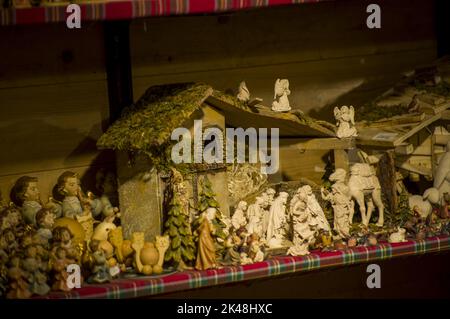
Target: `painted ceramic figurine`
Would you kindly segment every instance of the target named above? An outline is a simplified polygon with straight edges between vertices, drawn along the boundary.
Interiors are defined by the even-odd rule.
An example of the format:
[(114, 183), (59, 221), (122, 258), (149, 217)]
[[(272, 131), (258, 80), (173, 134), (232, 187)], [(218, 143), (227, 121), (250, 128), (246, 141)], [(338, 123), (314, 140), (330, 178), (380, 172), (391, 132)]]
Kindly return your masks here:
[(29, 245), (31, 246), (26, 247), (26, 257), (23, 262), (23, 269), (30, 273), (30, 280), (31, 282), (30, 289), (33, 294), (42, 295), (46, 294), (50, 291), (50, 287), (47, 284), (47, 276), (46, 272), (47, 268), (45, 263), (41, 259), (38, 254), (38, 249), (33, 245)]
[(197, 230), (198, 234), (198, 241), (197, 256), (195, 265), (195, 269), (199, 270), (203, 270), (217, 267), (215, 242), (212, 236), (212, 232), (215, 230), (211, 222), (215, 216), (215, 210), (211, 210), (207, 209), (199, 218), (201, 219), (200, 224)]
[(53, 277), (53, 281), (52, 290), (59, 291), (68, 291), (72, 290), (68, 287), (67, 282), (69, 274), (67, 271), (67, 266), (75, 263), (75, 260), (67, 258), (67, 250), (62, 247), (57, 247), (55, 251), (55, 259), (52, 265)]
[(67, 171), (59, 176), (56, 187), (58, 194), (64, 198), (62, 202), (62, 212), (65, 217), (74, 218), (91, 214), (95, 216), (99, 215), (102, 211), (102, 207), (101, 202), (97, 199), (93, 199), (88, 196), (84, 196), (81, 189), (78, 174), (70, 171)]
[(354, 121), (355, 111), (353, 106), (348, 107), (343, 105), (340, 110), (337, 106), (334, 109), (334, 114), (336, 121), (337, 130), (336, 131), (336, 136), (339, 138), (348, 138), (357, 136), (357, 131), (355, 125), (355, 119)]
[(250, 93), (246, 85), (245, 81), (242, 81), (239, 86), (238, 90), (237, 99), (240, 101), (245, 103), (249, 101), (250, 99)]
[(39, 210), (36, 215), (36, 223), (38, 228), (37, 233), (37, 234), (41, 239), (47, 243), (51, 240), (53, 236), (52, 231), (55, 220), (55, 215), (48, 209), (44, 208), (40, 210)]
[(101, 196), (99, 198), (102, 214), (105, 217), (109, 217), (116, 214), (120, 210), (114, 205), (118, 205), (117, 192), (117, 187), (116, 176), (111, 172), (107, 172), (101, 169), (96, 176), (96, 188), (101, 192)]
[[(352, 165), (350, 172), (350, 176), (348, 184), (352, 196), (358, 204), (362, 219), (362, 224), (366, 226), (369, 224), (375, 203), (379, 213), (379, 217), (376, 226), (382, 227), (384, 223), (384, 207), (381, 196), (381, 186), (374, 169), (370, 164), (362, 163), (357, 163)], [(353, 223), (353, 213), (350, 216), (350, 223)]]
[(90, 243), (90, 247), (92, 254), (91, 276), (87, 279), (88, 283), (103, 283), (110, 282), (112, 278), (110, 272), (108, 261), (103, 250), (100, 246), (100, 240), (92, 240)]
[(67, 227), (60, 226), (53, 229), (53, 234), (52, 253), (54, 258), (57, 257), (56, 253), (59, 248), (66, 250), (65, 257), (72, 259), (77, 259), (80, 257), (78, 252), (76, 248), (72, 243), (73, 235)]
[(323, 187), (321, 190), (321, 194), (323, 199), (331, 202), (334, 214), (334, 229), (342, 239), (350, 236), (350, 215), (353, 215), (354, 209), (354, 203), (351, 196), (349, 187), (345, 184), (346, 177), (346, 173), (344, 169), (338, 168), (329, 178), (331, 182), (334, 182), (331, 188), (331, 192), (327, 192)]
[[(221, 261), (222, 266), (223, 265), (238, 265), (240, 261), (240, 255), (239, 250), (240, 242), (239, 237), (235, 235), (229, 235), (226, 240), (224, 245), (225, 247), (225, 253)], [(235, 238), (238, 238), (238, 242), (235, 241)]]
[(27, 279), (29, 275), (21, 266), (20, 257), (12, 257), (10, 264), (11, 265), (8, 271), (8, 275), (10, 284), (10, 288), (6, 296), (7, 298), (12, 299), (24, 299), (32, 297), (32, 293), (30, 290), (30, 285)]
[(291, 93), (289, 89), (289, 81), (286, 79), (277, 79), (275, 83), (274, 94), (274, 100), (272, 104), (272, 110), (278, 112), (286, 112), (291, 110), (291, 108), (289, 102), (288, 97)]
[(280, 192), (278, 197), (274, 201), (271, 207), (270, 206), (269, 219), (267, 233), (266, 237), (267, 243), (269, 247), (273, 248), (282, 246), (282, 243), (285, 238), (286, 210), (286, 205), (288, 197), (288, 193), (284, 192)]
[(37, 188), (38, 179), (34, 177), (27, 176), (23, 176), (17, 180), (11, 191), (11, 199), (14, 204), (21, 208), (23, 218), (27, 224), (36, 225), (36, 215), (38, 211), (42, 208), (40, 201), (40, 193), (38, 187)]

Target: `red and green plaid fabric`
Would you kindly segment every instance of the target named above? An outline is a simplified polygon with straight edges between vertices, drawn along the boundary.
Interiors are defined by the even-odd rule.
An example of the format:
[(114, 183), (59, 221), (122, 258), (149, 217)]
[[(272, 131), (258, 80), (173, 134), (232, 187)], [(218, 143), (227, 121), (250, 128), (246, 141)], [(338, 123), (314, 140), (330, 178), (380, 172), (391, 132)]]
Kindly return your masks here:
[[(81, 1), (80, 5), (81, 9), (81, 21), (130, 19), (144, 17), (176, 15), (198, 14), (215, 13), (281, 5), (329, 1), (331, 0), (118, 0), (107, 0), (103, 1)], [(65, 11), (68, 4), (62, 5), (57, 3), (53, 5), (47, 4), (46, 6), (30, 8), (20, 8), (0, 9), (0, 25), (14, 25), (40, 23), (65, 22), (68, 14)]]
[(127, 298), (140, 297), (191, 289), (238, 282), (249, 280), (323, 268), (369, 262), (401, 256), (415, 255), (448, 250), (450, 249), (450, 236), (439, 236), (420, 241), (412, 241), (391, 244), (383, 243), (369, 247), (357, 247), (341, 251), (327, 252), (313, 252), (307, 256), (297, 257), (285, 256), (273, 258), (262, 262), (249, 265), (230, 267), (220, 269), (201, 271), (189, 271), (179, 272), (167, 275), (157, 276), (138, 277), (131, 279), (120, 279), (108, 284), (98, 285), (87, 285), (67, 293), (52, 293), (45, 298)]

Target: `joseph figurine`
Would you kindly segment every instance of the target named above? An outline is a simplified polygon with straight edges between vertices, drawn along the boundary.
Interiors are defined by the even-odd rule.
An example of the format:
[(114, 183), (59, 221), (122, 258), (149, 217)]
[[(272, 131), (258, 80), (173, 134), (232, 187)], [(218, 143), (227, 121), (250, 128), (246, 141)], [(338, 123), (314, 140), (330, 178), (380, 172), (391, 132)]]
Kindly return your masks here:
[(209, 208), (201, 215), (202, 220), (197, 230), (199, 235), (198, 241), (198, 245), (197, 256), (195, 267), (198, 270), (203, 270), (217, 267), (216, 259), (216, 251), (214, 238), (212, 236), (213, 230), (213, 226), (210, 221), (214, 218), (215, 212), (215, 208)]

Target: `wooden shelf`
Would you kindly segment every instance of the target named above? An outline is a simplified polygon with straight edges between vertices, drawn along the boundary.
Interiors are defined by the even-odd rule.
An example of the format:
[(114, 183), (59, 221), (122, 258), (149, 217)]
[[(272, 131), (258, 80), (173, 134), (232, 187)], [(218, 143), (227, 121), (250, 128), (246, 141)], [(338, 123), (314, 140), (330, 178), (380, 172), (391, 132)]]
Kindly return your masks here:
[(145, 297), (178, 292), (185, 292), (194, 289), (219, 286), (259, 279), (268, 279), (284, 275), (288, 275), (332, 268), (380, 261), (400, 257), (440, 253), (447, 253), (450, 248), (450, 236), (437, 236), (418, 241), (409, 241), (401, 243), (380, 243), (374, 246), (358, 246), (344, 250), (325, 252), (312, 251), (310, 255), (294, 257), (290, 256), (277, 256), (261, 262), (248, 265), (228, 267), (199, 271), (193, 270), (155, 276), (139, 276), (132, 278), (117, 279), (107, 284), (84, 285), (80, 288), (66, 293), (62, 292), (53, 292), (45, 296), (35, 297), (39, 299), (44, 298), (55, 299), (66, 298), (111, 298), (115, 299)]
[[(273, 0), (263, 1), (241, 0), (227, 0), (223, 1), (207, 0), (192, 0), (184, 1), (158, 0), (107, 0), (105, 1), (82, 1), (78, 2), (81, 8), (82, 16), (82, 21), (128, 20), (139, 18), (150, 17), (178, 15), (194, 15), (235, 11), (283, 5), (301, 4), (322, 2), (331, 0)], [(39, 7), (24, 7), (4, 9), (0, 8), (0, 26), (15, 25), (21, 25), (65, 22), (67, 15), (65, 11), (69, 2), (64, 3), (46, 4)]]

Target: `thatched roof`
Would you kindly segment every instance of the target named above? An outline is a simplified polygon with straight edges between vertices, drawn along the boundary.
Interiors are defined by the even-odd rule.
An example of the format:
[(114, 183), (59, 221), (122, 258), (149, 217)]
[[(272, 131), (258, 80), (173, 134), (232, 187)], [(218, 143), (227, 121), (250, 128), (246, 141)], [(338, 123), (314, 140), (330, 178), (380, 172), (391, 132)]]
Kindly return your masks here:
[(234, 97), (215, 90), (210, 85), (195, 83), (176, 84), (164, 85), (150, 87), (140, 99), (133, 105), (125, 109), (121, 117), (98, 139), (97, 146), (102, 149), (142, 151), (147, 152), (169, 141), (172, 131), (178, 127), (182, 127), (185, 122), (193, 116), (194, 112), (200, 109), (206, 104), (220, 110), (225, 116), (227, 124), (237, 127), (263, 127), (268, 128), (275, 127), (280, 128), (280, 136), (303, 136), (320, 137), (334, 136), (334, 132), (329, 128), (322, 126), (321, 123), (301, 114), (272, 112), (269, 108), (254, 110)]
[(161, 145), (169, 139), (173, 129), (181, 126), (185, 120), (191, 116), (202, 104), (206, 98), (212, 94), (213, 90), (210, 86), (204, 84), (185, 83), (178, 84), (154, 86), (150, 87), (138, 101), (130, 107), (125, 109), (120, 118), (114, 123), (109, 128), (100, 138), (97, 143), (98, 147), (104, 149), (127, 150), (147, 150), (153, 147)]

